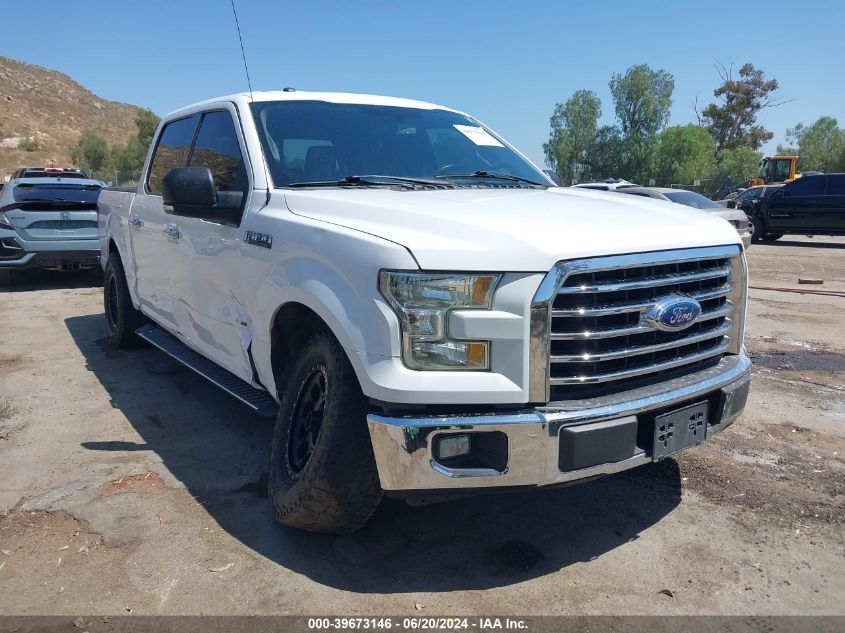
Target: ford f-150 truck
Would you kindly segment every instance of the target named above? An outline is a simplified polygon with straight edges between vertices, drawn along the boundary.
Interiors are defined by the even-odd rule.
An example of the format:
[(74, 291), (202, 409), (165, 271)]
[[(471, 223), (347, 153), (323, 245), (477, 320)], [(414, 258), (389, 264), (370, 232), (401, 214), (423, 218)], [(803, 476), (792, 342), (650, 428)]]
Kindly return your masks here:
[(736, 420), (748, 395), (750, 362), (743, 345), (747, 269), (738, 234), (727, 222), (679, 204), (554, 186), (540, 169), (474, 117), (442, 106), (397, 98), (288, 91), (230, 95), (180, 109), (162, 119), (135, 191), (105, 189), (99, 199), (106, 325), (111, 343), (126, 348), (145, 338), (261, 413), (277, 416), (270, 457), (269, 496), (276, 517), (284, 524), (314, 531), (347, 533), (364, 525), (386, 493), (419, 502), (474, 493), (571, 483), (639, 466), (700, 443)]

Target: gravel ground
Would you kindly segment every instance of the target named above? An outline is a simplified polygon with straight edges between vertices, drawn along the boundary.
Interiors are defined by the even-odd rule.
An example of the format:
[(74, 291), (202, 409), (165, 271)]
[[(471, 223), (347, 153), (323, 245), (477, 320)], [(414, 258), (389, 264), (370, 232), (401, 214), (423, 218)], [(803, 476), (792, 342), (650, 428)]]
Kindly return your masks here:
[[(362, 532), (344, 538), (299, 533), (273, 524), (266, 500), (266, 469), (272, 425), (152, 348), (122, 353), (106, 346), (98, 276), (36, 275), (0, 296), (0, 614), (596, 614), (844, 614), (845, 574), (845, 298), (751, 289), (747, 341), (755, 363), (749, 407), (738, 422), (703, 446), (661, 463), (570, 488), (477, 498), (419, 508), (388, 500)], [(751, 285), (763, 288), (798, 288), (798, 276), (824, 278), (824, 284), (800, 289), (845, 291), (845, 238), (796, 238), (750, 248)]]

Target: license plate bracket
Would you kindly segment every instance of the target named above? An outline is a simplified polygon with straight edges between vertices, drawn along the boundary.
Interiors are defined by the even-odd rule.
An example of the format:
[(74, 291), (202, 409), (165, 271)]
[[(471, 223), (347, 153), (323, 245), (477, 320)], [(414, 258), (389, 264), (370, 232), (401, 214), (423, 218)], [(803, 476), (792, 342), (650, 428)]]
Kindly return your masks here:
[(705, 401), (686, 406), (680, 409), (663, 414), (655, 418), (653, 450), (653, 461), (659, 461), (686, 448), (700, 444), (706, 439), (709, 406), (709, 402)]

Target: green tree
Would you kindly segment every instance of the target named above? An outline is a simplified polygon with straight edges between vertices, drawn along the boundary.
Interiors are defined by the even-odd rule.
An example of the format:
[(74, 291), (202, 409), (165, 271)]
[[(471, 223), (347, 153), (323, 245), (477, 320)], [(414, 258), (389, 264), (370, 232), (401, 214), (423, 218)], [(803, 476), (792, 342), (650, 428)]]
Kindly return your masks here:
[(92, 176), (97, 175), (102, 175), (103, 169), (106, 165), (109, 157), (109, 148), (107, 143), (103, 137), (93, 132), (87, 131), (82, 134), (72, 152), (72, 159), (75, 164), (89, 172)]
[(156, 129), (161, 119), (147, 107), (140, 110), (135, 120), (135, 124), (137, 128), (137, 133), (136, 138), (145, 149), (151, 144)]
[(713, 173), (712, 180), (716, 188), (726, 181), (730, 181), (735, 186), (756, 175), (763, 154), (749, 147), (742, 147), (734, 149), (723, 149), (719, 154), (719, 161)]
[(639, 64), (629, 68), (624, 75), (614, 74), (608, 84), (614, 101), (615, 111), (625, 148), (625, 162), (619, 175), (629, 179), (637, 179), (643, 177), (649, 170), (656, 137), (668, 122), (672, 103), (672, 94), (674, 90), (674, 80), (672, 75), (662, 70), (652, 70), (647, 64)]
[(774, 79), (766, 80), (763, 71), (748, 63), (740, 67), (738, 80), (733, 77), (732, 68), (718, 63), (717, 68), (723, 83), (713, 92), (718, 102), (707, 105), (699, 116), (700, 123), (709, 130), (715, 139), (718, 150), (748, 147), (757, 150), (767, 141), (772, 138), (773, 134), (757, 123), (757, 117), (763, 109), (780, 105), (785, 102), (777, 98), (778, 81)]
[(669, 127), (659, 134), (655, 150), (654, 174), (666, 183), (690, 184), (696, 179), (704, 179), (710, 176), (715, 166), (715, 142), (710, 133), (705, 129), (693, 124)]
[(160, 120), (150, 109), (141, 109), (137, 115), (135, 121), (137, 132), (124, 146), (115, 146), (111, 148), (108, 161), (109, 172), (108, 177), (116, 180), (115, 184), (122, 184), (128, 182), (136, 182), (139, 178), (148, 149), (153, 140), (154, 134)]
[(598, 119), (601, 115), (601, 104), (597, 94), (588, 90), (578, 90), (564, 103), (557, 103), (550, 121), (551, 129), (549, 141), (543, 145), (547, 163), (551, 167), (559, 174), (562, 183), (567, 184), (584, 176), (589, 152), (595, 141)]
[(786, 132), (787, 141), (793, 145), (797, 150), (790, 147), (778, 146), (778, 153), (797, 153), (799, 157), (798, 169), (802, 171), (815, 170), (828, 172), (840, 169), (840, 162), (845, 151), (845, 129), (839, 128), (837, 120), (831, 117), (823, 116), (806, 128), (801, 122)]
[(592, 179), (602, 179), (614, 177), (620, 177), (623, 167), (627, 162), (625, 151), (625, 145), (620, 129), (615, 126), (603, 126), (597, 130), (595, 140), (586, 158), (588, 168), (585, 173), (585, 178)]

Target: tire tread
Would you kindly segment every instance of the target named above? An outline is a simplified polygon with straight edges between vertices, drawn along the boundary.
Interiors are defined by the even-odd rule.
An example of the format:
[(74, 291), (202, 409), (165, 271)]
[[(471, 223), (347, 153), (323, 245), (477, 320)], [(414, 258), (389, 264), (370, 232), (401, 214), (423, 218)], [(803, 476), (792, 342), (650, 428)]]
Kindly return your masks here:
[[(365, 401), (345, 352), (332, 334), (325, 328), (316, 332), (303, 347), (285, 388), (274, 435), (269, 486), (269, 495), (276, 520), (285, 525), (313, 532), (340, 534), (351, 533), (363, 527), (378, 507), (383, 496), (379, 481), (365, 420), (366, 412)], [(321, 354), (330, 372), (329, 396), (335, 406), (343, 412), (342, 419), (324, 419), (313, 455), (294, 481), (279, 475), (284, 467), (290, 421), (299, 390)]]

